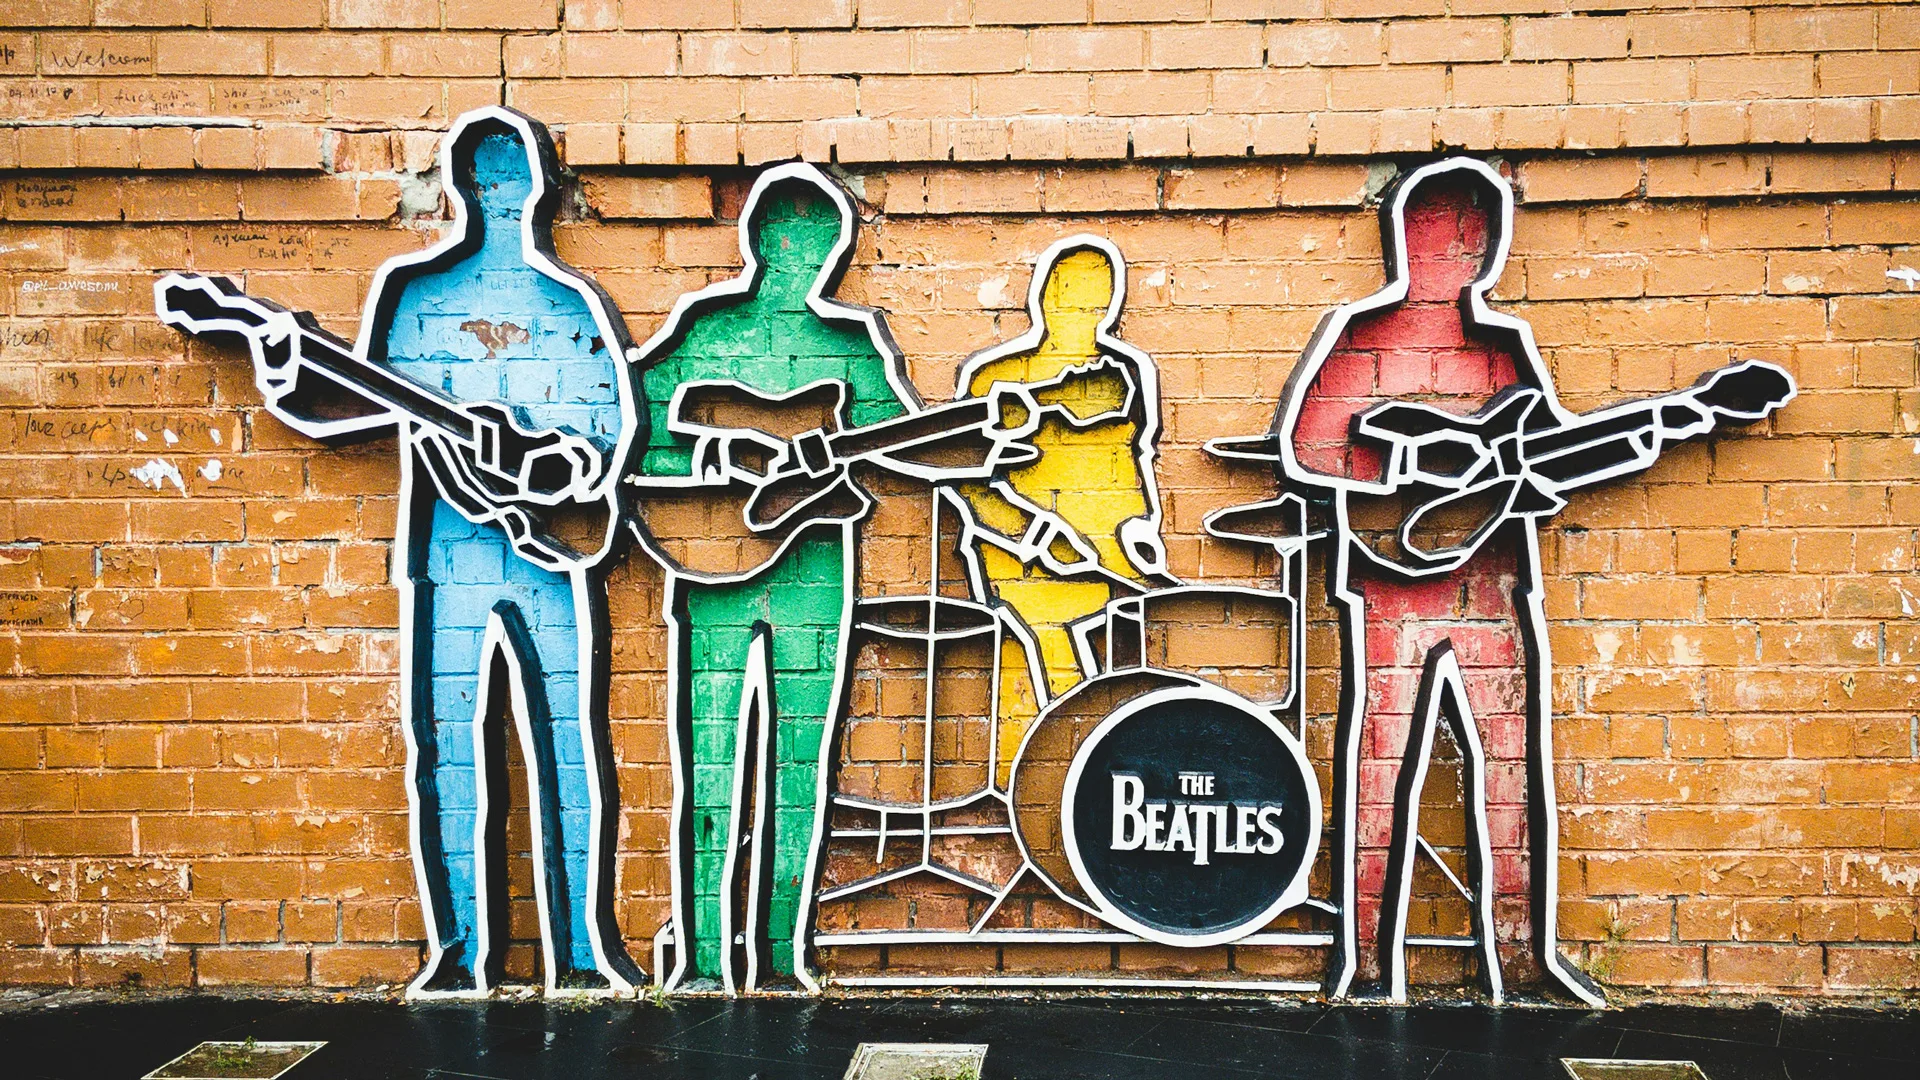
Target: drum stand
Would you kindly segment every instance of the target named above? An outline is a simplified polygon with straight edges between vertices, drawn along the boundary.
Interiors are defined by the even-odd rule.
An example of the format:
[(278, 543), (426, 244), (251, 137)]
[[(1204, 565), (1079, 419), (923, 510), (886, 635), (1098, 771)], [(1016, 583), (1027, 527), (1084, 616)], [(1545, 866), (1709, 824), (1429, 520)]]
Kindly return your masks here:
[[(987, 928), (1002, 903), (1030, 874), (1072, 906), (1098, 916), (1087, 901), (1040, 869), (1022, 842), (1022, 866), (1002, 885), (942, 862), (935, 841), (946, 836), (1012, 836), (1016, 839), (1014, 782), (1000, 783), (1000, 693), (1008, 634), (1018, 638), (1032, 664), (1037, 652), (1017, 617), (978, 598), (989, 595), (978, 572), (970, 574), (974, 599), (940, 595), (942, 499), (959, 499), (956, 494), (936, 489), (930, 532), (932, 580), (924, 594), (883, 596), (856, 601), (855, 632), (922, 649), (927, 686), (921, 710), (919, 798), (906, 802), (835, 792), (832, 806), (877, 818), (877, 824), (842, 825), (829, 831), (831, 841), (872, 843), (877, 867), (886, 862), (890, 847), (903, 841), (918, 848), (912, 861), (824, 888), (816, 898), (822, 905), (922, 874), (963, 886), (989, 900), (983, 912), (963, 929), (865, 929), (816, 933), (815, 946), (1083, 944), (1136, 945), (1145, 939), (1122, 929)], [(1305, 503), (1287, 494), (1268, 506), (1278, 526), (1271, 535), (1250, 536), (1208, 526), (1218, 536), (1268, 545), (1279, 555), (1279, 590), (1237, 586), (1178, 586), (1114, 600), (1102, 612), (1069, 626), (1086, 681), (1160, 675), (1184, 679), (1207, 678), (1205, 666), (1187, 674), (1161, 669), (1153, 652), (1154, 608), (1187, 600), (1279, 607), (1288, 642), (1276, 662), (1286, 687), (1277, 696), (1246, 702), (1270, 713), (1303, 742), (1306, 736), (1304, 595), (1306, 572)], [(977, 639), (991, 648), (988, 756), (984, 782), (972, 792), (941, 797), (936, 790), (934, 725), (941, 712), (936, 692), (942, 650)], [(831, 981), (844, 986), (1120, 986), (1311, 993), (1327, 988), (1323, 981), (1241, 976), (1167, 978), (1114, 972), (1104, 975), (1025, 975), (1017, 973), (968, 975), (872, 974), (835, 976)], [(1234, 948), (1340, 949), (1340, 935), (1333, 931), (1260, 929), (1231, 943)], [(1010, 824), (940, 824), (943, 815), (978, 810)], [(1297, 907), (1339, 916), (1342, 909), (1330, 898), (1310, 895)], [(1042, 701), (1048, 697), (1044, 671), (1029, 672)], [(1023, 740), (1021, 753), (1049, 712), (1044, 709)]]

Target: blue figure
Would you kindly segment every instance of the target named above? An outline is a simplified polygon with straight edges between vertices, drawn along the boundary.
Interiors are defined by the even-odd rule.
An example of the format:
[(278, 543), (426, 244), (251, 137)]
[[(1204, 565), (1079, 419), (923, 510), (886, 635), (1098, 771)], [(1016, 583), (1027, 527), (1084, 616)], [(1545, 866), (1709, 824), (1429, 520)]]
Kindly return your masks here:
[(545, 127), (511, 109), (487, 108), (461, 116), (442, 147), (441, 180), (456, 214), (453, 230), (434, 248), (384, 263), (368, 298), (357, 349), (321, 330), (310, 317), (243, 294), (222, 279), (171, 275), (155, 286), (162, 317), (194, 333), (239, 333), (252, 345), (258, 382), (274, 414), (310, 436), (338, 439), (398, 433), (401, 441), (401, 503), (393, 573), (401, 595), (403, 726), (408, 739), (413, 846), (431, 954), (409, 990), (415, 996), (484, 994), (498, 978), (506, 935), (505, 815), (508, 799), (504, 741), (510, 725), (526, 766), (535, 882), (547, 991), (630, 991), (641, 975), (625, 956), (610, 916), (611, 784), (604, 725), (608, 654), (602, 565), (614, 543), (616, 461), (623, 460), (641, 422), (625, 355), (630, 341), (611, 301), (597, 285), (552, 256), (551, 231), (558, 167)]

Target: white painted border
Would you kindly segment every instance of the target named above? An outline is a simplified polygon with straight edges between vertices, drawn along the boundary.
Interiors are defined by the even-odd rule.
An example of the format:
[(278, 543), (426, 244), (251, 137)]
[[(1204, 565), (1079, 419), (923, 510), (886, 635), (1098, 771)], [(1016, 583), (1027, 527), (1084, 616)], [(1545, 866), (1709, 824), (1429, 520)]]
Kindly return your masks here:
[[(372, 365), (375, 346), (383, 348), (382, 321), (389, 316), (387, 293), (440, 263), (457, 261), (475, 226), (459, 184), (454, 152), (475, 124), (500, 124), (515, 132), (526, 156), (531, 188), (520, 214), (520, 237), (525, 264), (579, 294), (600, 332), (616, 374), (622, 424), (615, 447), (604, 455), (599, 477), (587, 497), (606, 500), (612, 515), (619, 472), (604, 463), (625, 461), (641, 425), (632, 373), (619, 363), (630, 337), (607, 296), (591, 279), (559, 261), (551, 249), (551, 211), (558, 197), (551, 138), (541, 123), (507, 107), (489, 106), (461, 114), (443, 139), (439, 152), (442, 189), (453, 211), (450, 227), (438, 242), (423, 250), (389, 258), (378, 268), (364, 304), (359, 339), (348, 346), (355, 361)], [(444, 953), (422, 842), (426, 826), (419, 784), (424, 753), (417, 734), (413, 687), (421, 674), (417, 643), (428, 628), (419, 627), (411, 554), (421, 468), (437, 489), (443, 480), (416, 455), (431, 453), (432, 436), (420, 423), (389, 414), (358, 423), (319, 427), (281, 409), (269, 396), (268, 409), (293, 428), (319, 438), (335, 440), (364, 434), (389, 423), (397, 424), (401, 438), (398, 510), (390, 573), (400, 601), (400, 725), (406, 748), (409, 837), (427, 944), (427, 960), (406, 990), (409, 998), (474, 997), (486, 994), (484, 927), (476, 928), (475, 990), (433, 991), (424, 986), (435, 975)], [(631, 993), (635, 985), (621, 969), (632, 966), (621, 948), (607, 949), (602, 925), (608, 885), (605, 786), (611, 781), (602, 769), (595, 727), (604, 723), (606, 645), (596, 635), (604, 591), (599, 566), (614, 547), (617, 530), (610, 519), (597, 551), (545, 563), (514, 547), (534, 564), (569, 577), (575, 609), (579, 703), (577, 714), (589, 790), (589, 838), (584, 920), (598, 973), (608, 982), (609, 991), (584, 991), (556, 986), (555, 947), (543, 903), (541, 932), (548, 994)], [(440, 489), (440, 498), (469, 521), (486, 524), (448, 491)], [(511, 677), (515, 700), (524, 706), (527, 688), (515, 658)], [(484, 666), (476, 672), (483, 696), (492, 673)], [(157, 304), (165, 288), (177, 275), (155, 282)], [(299, 326), (299, 313), (286, 313)]]
[[(801, 886), (793, 942), (795, 975), (808, 992), (818, 993), (821, 985), (809, 967), (811, 928), (837, 740), (849, 682), (849, 642), (857, 591), (857, 519), (826, 526), (795, 529), (759, 567), (732, 574), (699, 574), (683, 569), (631, 514), (626, 521), (635, 541), (663, 570), (663, 615), (668, 631), (668, 742), (674, 785), (670, 834), (671, 915), (654, 937), (657, 958), (672, 950), (672, 970), (654, 975), (666, 992), (673, 992), (684, 983), (691, 954), (692, 896), (687, 838), (692, 762), (681, 724), (690, 723), (686, 663), (682, 641), (689, 629), (678, 608), (687, 585), (743, 582), (786, 555), (801, 534), (836, 526), (844, 552), (840, 630), (831, 669), (836, 676), (823, 725), (811, 846)], [(765, 170), (758, 175), (739, 214), (737, 231), (744, 267), (739, 275), (680, 296), (659, 329), (646, 342), (626, 352), (633, 382), (645, 368), (673, 353), (694, 321), (711, 310), (748, 297), (758, 288), (763, 270), (754, 233), (760, 205), (774, 186), (790, 180), (804, 182), (835, 206), (840, 220), (839, 234), (807, 292), (807, 308), (824, 321), (861, 323), (881, 360), (890, 386), (908, 415), (922, 411), (922, 401), (906, 374), (904, 359), (879, 310), (830, 298), (850, 260), (859, 216), (846, 191), (819, 168), (804, 162), (790, 162)], [(627, 464), (618, 482), (632, 485), (641, 499), (647, 490), (695, 489), (709, 482), (701, 476), (657, 477), (635, 474)], [(730, 815), (730, 846), (738, 846), (741, 814)], [(778, 716), (767, 718), (768, 738), (777, 737)], [(756, 865), (752, 872), (763, 875), (771, 868)]]
[[(1080, 930), (1033, 930), (1014, 928), (1001, 930), (977, 930), (963, 936), (953, 931), (855, 931), (817, 934), (814, 942), (821, 947), (896, 944), (1014, 944), (1037, 943), (1062, 944), (1137, 944), (1144, 940), (1138, 935), (1122, 931)], [(1333, 943), (1333, 934), (1313, 931), (1257, 931), (1232, 943), (1241, 946), (1323, 946)]]
[[(1414, 568), (1389, 560), (1358, 540), (1349, 516), (1348, 498), (1354, 494), (1386, 494), (1394, 489), (1390, 473), (1378, 482), (1316, 472), (1298, 460), (1292, 438), (1310, 389), (1353, 319), (1404, 302), (1411, 286), (1406, 238), (1406, 209), (1415, 191), (1427, 180), (1453, 173), (1469, 176), (1491, 191), (1497, 204), (1488, 210), (1489, 246), (1479, 273), (1460, 291), (1463, 324), (1513, 334), (1516, 385), (1538, 392), (1537, 408), (1550, 413), (1550, 429), (1572, 426), (1580, 420), (1560, 403), (1528, 322), (1490, 309), (1486, 297), (1504, 271), (1513, 232), (1514, 200), (1511, 187), (1489, 163), (1457, 156), (1416, 168), (1397, 181), (1379, 210), (1387, 283), (1373, 294), (1329, 311), (1320, 321), (1286, 383), (1269, 436), (1263, 440), (1217, 440), (1209, 448), (1222, 457), (1273, 460), (1282, 479), (1297, 490), (1317, 492), (1329, 502), (1334, 521), (1327, 582), (1329, 600), (1341, 616), (1342, 679), (1334, 765), (1338, 850), (1334, 866), (1341, 931), (1338, 962), (1329, 970), (1327, 993), (1336, 999), (1347, 995), (1359, 963), (1355, 917), (1359, 766), (1362, 730), (1367, 713), (1366, 597), (1353, 586), (1354, 558), (1404, 580), (1452, 572), (1479, 546), (1512, 527), (1520, 543), (1513, 615), (1522, 639), (1522, 671), (1528, 685), (1528, 809), (1533, 945), (1537, 960), (1552, 981), (1585, 1004), (1601, 1007), (1605, 996), (1558, 950), (1558, 822), (1553, 773), (1550, 651), (1542, 595), (1537, 513), (1515, 513), (1501, 526), (1485, 529), (1461, 556)], [(1627, 474), (1652, 462), (1659, 441), (1629, 465), (1606, 470), (1596, 480)], [(1587, 415), (1594, 419), (1649, 404), (1641, 401)]]

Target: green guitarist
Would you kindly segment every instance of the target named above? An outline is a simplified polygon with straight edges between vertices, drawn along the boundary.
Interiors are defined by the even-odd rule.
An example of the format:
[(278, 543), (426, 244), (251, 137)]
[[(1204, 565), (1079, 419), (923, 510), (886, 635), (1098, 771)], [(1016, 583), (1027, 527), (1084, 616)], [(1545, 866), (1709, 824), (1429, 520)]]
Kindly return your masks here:
[(807, 959), (807, 928), (829, 766), (821, 757), (843, 703), (848, 628), (852, 608), (855, 530), (869, 503), (847, 480), (816, 496), (800, 524), (772, 537), (744, 535), (741, 506), (724, 498), (722, 472), (699, 441), (673, 429), (674, 409), (688, 409), (687, 390), (732, 385), (774, 397), (805, 388), (830, 391), (839, 422), (855, 428), (901, 416), (919, 407), (879, 312), (831, 299), (851, 251), (856, 217), (849, 197), (819, 170), (797, 162), (765, 171), (752, 189), (741, 215), (743, 273), (680, 299), (662, 329), (633, 355), (650, 412), (649, 439), (637, 454), (624, 487), (637, 506), (630, 520), (643, 545), (667, 567), (664, 612), (669, 632), (669, 727), (676, 786), (673, 830), (672, 966), (655, 976), (668, 990), (687, 980), (717, 980), (729, 990), (752, 989), (768, 978), (794, 977), (815, 990)]

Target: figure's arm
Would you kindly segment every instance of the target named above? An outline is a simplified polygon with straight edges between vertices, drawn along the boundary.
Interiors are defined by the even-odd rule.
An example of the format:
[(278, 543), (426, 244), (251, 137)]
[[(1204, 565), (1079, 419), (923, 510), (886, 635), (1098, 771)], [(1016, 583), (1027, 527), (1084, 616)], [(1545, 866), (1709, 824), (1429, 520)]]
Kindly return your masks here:
[(972, 511), (971, 527), (980, 541), (999, 548), (1023, 564), (1042, 566), (1059, 577), (1103, 572), (1098, 552), (1091, 540), (1059, 514), (1034, 505), (1002, 482), (989, 485), (966, 485), (961, 490)]
[(647, 551), (669, 569), (700, 579), (723, 580), (749, 577), (773, 561), (794, 535), (809, 525), (860, 520), (871, 507), (870, 497), (849, 478), (839, 475), (810, 495), (805, 507), (770, 526), (756, 529), (749, 524), (758, 488), (743, 480), (709, 472), (704, 483), (699, 475), (661, 476), (631, 471), (621, 480), (620, 493), (629, 530)]
[[(675, 442), (644, 449), (620, 484), (630, 529), (645, 548), (671, 569), (701, 578), (748, 576), (776, 556), (790, 537), (807, 525), (859, 520), (871, 508), (871, 499), (849, 473), (860, 462), (897, 472), (938, 471), (931, 459), (943, 456), (939, 438), (961, 419), (977, 424), (988, 415), (984, 402), (967, 406), (977, 417), (919, 413), (858, 428), (848, 427), (849, 401), (845, 382), (828, 378), (782, 394), (768, 394), (730, 380), (701, 380), (680, 384), (667, 404), (664, 428)], [(905, 466), (885, 459), (887, 454), (909, 446), (925, 457)]]
[[(649, 551), (675, 569), (701, 576), (744, 575), (765, 564), (796, 531), (809, 524), (847, 522), (864, 517), (872, 501), (850, 474), (859, 465), (926, 482), (991, 481), (1038, 458), (1030, 439), (1048, 418), (1081, 429), (1127, 414), (1139, 392), (1131, 371), (1111, 360), (1101, 360), (1038, 383), (996, 383), (987, 394), (859, 427), (848, 427), (848, 400), (844, 381), (826, 379), (780, 395), (766, 394), (728, 380), (704, 380), (681, 384), (668, 405), (666, 428), (681, 441), (673, 450), (657, 446), (647, 453), (678, 452), (686, 459), (631, 469), (621, 482), (633, 532)], [(1006, 489), (995, 515), (1007, 531), (989, 530), (990, 539), (1030, 562), (1040, 562), (1061, 573), (1077, 573), (1099, 564), (1093, 545), (1053, 513), (1028, 504)]]
[(1068, 367), (1052, 378), (1034, 381), (996, 381), (977, 394), (883, 422), (843, 431), (805, 433), (794, 441), (812, 467), (865, 463), (906, 478), (932, 483), (994, 480), (1039, 460), (1033, 437), (1049, 422), (1079, 431), (1131, 417), (1142, 397), (1135, 372), (1118, 358), (1103, 356), (1087, 364)]
[(527, 430), (507, 407), (494, 402), (455, 402), (357, 354), (348, 343), (322, 329), (312, 315), (249, 296), (225, 278), (170, 273), (155, 284), (156, 309), (164, 321), (194, 335), (236, 336), (248, 343), (257, 383), (269, 411), (303, 435), (329, 441), (380, 436), (403, 427), (415, 432), (432, 480), (444, 499), (472, 522), (496, 522), (507, 531), (516, 551), (536, 564), (555, 570), (581, 564), (606, 548), (613, 503), (605, 483), (605, 455), (595, 444), (564, 430)]
[[(672, 443), (641, 448), (618, 484), (629, 529), (647, 551), (670, 569), (697, 578), (717, 580), (747, 577), (773, 560), (791, 537), (805, 525), (859, 519), (871, 505), (866, 496), (841, 472), (812, 473), (788, 468), (797, 457), (794, 436), (832, 424), (845, 410), (845, 383), (827, 379), (784, 395), (766, 395), (732, 381), (702, 380), (679, 385), (667, 407), (665, 431), (676, 438)], [(790, 476), (785, 484), (776, 483), (784, 469)]]

